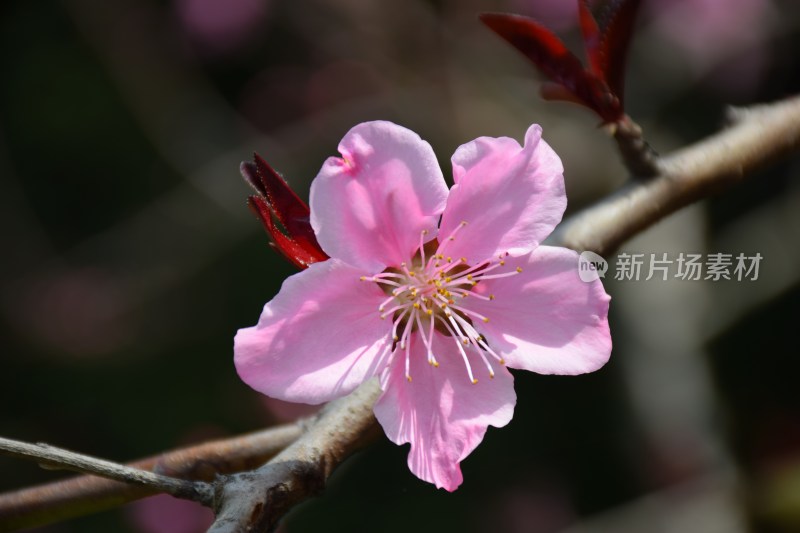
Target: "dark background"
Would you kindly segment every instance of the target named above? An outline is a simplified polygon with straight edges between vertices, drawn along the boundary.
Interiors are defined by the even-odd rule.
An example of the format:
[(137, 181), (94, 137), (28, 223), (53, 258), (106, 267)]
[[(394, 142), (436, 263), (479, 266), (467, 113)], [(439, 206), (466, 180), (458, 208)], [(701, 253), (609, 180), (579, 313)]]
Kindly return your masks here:
[[(480, 135), (522, 136), (529, 123), (538, 122), (564, 162), (571, 213), (617, 187), (625, 176), (611, 142), (588, 111), (565, 104), (544, 103), (537, 95), (540, 78), (525, 60), (477, 21), (479, 11), (510, 11), (536, 15), (559, 31), (578, 51), (575, 6), (570, 0), (413, 0), (402, 2), (371, 0), (148, 0), (35, 2), (11, 0), (0, 11), (0, 435), (43, 441), (121, 462), (204, 439), (240, 433), (296, 417), (298, 410), (260, 397), (237, 379), (232, 362), (232, 337), (238, 328), (251, 325), (293, 268), (266, 245), (266, 237), (244, 203), (248, 190), (238, 175), (238, 163), (257, 150), (284, 174), (301, 196), (347, 129), (364, 120), (389, 119), (413, 129), (434, 146), (447, 177), (454, 148)], [(464, 463), (465, 484), (453, 494), (437, 490), (408, 473), (404, 449), (382, 441), (340, 467), (324, 496), (294, 510), (282, 531), (501, 531), (515, 533), (622, 531), (800, 531), (800, 361), (795, 337), (800, 316), (800, 160), (797, 155), (760, 172), (732, 191), (686, 210), (622, 247), (628, 252), (760, 253), (764, 257), (757, 282), (607, 281), (615, 346), (610, 364), (592, 376), (560, 377), (515, 373), (519, 401), (510, 426), (489, 431), (486, 440)], [(629, 63), (628, 108), (656, 149), (665, 153), (721, 128), (726, 107), (774, 100), (800, 91), (800, 7), (790, 0), (645, 0)], [(47, 527), (47, 531), (199, 532), (209, 515), (161, 496), (122, 509)], [(25, 462), (0, 457), (0, 489), (10, 490), (64, 476)]]

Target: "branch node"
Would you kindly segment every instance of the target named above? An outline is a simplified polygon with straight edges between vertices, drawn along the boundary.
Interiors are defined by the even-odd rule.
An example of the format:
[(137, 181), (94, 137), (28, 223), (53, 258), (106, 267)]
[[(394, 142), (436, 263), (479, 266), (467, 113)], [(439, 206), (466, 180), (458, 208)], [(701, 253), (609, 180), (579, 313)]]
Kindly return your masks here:
[(609, 125), (609, 131), (616, 141), (624, 164), (635, 179), (644, 180), (652, 178), (660, 174), (658, 153), (644, 140), (642, 128), (626, 114), (617, 122)]

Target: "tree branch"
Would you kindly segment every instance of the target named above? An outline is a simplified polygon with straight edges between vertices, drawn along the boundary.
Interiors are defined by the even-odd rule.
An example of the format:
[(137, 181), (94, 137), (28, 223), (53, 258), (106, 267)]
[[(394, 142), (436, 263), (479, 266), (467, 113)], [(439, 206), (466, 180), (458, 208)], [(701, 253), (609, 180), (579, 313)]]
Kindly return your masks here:
[(179, 498), (192, 500), (210, 507), (213, 501), (213, 491), (210, 484), (200, 481), (192, 481), (175, 478), (77, 453), (42, 443), (32, 444), (0, 437), (0, 453), (14, 457), (34, 460), (44, 468), (69, 470), (91, 474), (134, 485), (144, 485), (158, 492), (166, 493)]
[[(141, 485), (132, 485), (93, 476), (82, 476), (0, 495), (0, 532), (43, 525), (105, 510), (157, 493), (153, 488)], [(257, 468), (298, 438), (309, 423), (303, 422), (284, 425), (228, 439), (214, 441), (168, 452), (131, 463), (129, 466), (178, 478), (211, 481), (219, 473), (223, 474)]]
[(666, 216), (700, 199), (711, 195), (743, 179), (749, 172), (800, 146), (800, 97), (796, 96), (776, 103), (731, 111), (732, 126), (706, 139), (658, 160), (659, 175), (646, 182), (633, 182), (605, 200), (562, 223), (553, 236), (554, 241), (579, 251), (590, 250), (602, 255), (613, 251), (624, 242)]
[(210, 533), (227, 533), (263, 531), (270, 531), (291, 507), (303, 500), (322, 491), (330, 474), (345, 458), (375, 439), (380, 435), (380, 429), (373, 414), (372, 408), (380, 393), (380, 387), (376, 378), (365, 383), (349, 396), (331, 402), (324, 408), (316, 422), (303, 436), (269, 462), (257, 470), (220, 478), (216, 484), (217, 492), (215, 506), (216, 520), (209, 530)]

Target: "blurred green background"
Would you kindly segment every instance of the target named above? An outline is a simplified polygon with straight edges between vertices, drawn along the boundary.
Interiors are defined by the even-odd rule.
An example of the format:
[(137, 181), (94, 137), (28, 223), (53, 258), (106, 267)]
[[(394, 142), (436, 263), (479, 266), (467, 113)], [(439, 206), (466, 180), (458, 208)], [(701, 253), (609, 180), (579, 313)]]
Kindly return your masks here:
[[(386, 118), (411, 128), (432, 144), (448, 177), (454, 148), (482, 134), (521, 137), (529, 123), (537, 122), (564, 161), (570, 214), (619, 186), (625, 176), (612, 144), (589, 112), (566, 104), (544, 103), (537, 95), (540, 78), (524, 59), (477, 21), (479, 11), (509, 11), (538, 16), (578, 49), (575, 3), (570, 0), (308, 0), (40, 1), (7, 0), (0, 9), (0, 432), (3, 436), (55, 444), (121, 462), (212, 437), (233, 435), (293, 418), (298, 411), (259, 396), (237, 379), (232, 362), (232, 337), (238, 328), (250, 326), (293, 268), (266, 245), (266, 237), (244, 203), (249, 190), (238, 176), (238, 163), (258, 150), (304, 198), (318, 169), (348, 129), (361, 121)], [(451, 495), (413, 478), (404, 463), (407, 450), (382, 441), (341, 466), (324, 495), (295, 509), (281, 531), (498, 531), (514, 533), (664, 531), (699, 532), (800, 531), (800, 361), (795, 334), (800, 313), (800, 158), (794, 156), (766, 169), (724, 195), (688, 208), (622, 247), (627, 253), (760, 253), (764, 257), (757, 282), (607, 281), (615, 346), (610, 363), (595, 375), (555, 378), (517, 372), (517, 415), (507, 428), (492, 431), (464, 465), (465, 484)], [(777, 99), (800, 91), (800, 5), (791, 0), (645, 0), (629, 60), (628, 108), (656, 149), (665, 153), (721, 128), (726, 107)], [(208, 516), (195, 507), (160, 498), (41, 529), (48, 532), (109, 531), (154, 533), (202, 531)], [(0, 456), (0, 489), (9, 490), (65, 476)]]

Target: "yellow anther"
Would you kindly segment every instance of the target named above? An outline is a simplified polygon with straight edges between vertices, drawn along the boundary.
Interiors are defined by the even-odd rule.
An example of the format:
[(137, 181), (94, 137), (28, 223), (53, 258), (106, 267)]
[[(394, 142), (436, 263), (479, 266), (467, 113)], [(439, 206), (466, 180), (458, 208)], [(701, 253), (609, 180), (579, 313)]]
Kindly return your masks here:
[[(450, 299), (449, 298), (448, 303), (452, 305), (455, 304), (454, 300)], [(449, 297), (449, 294), (448, 295)]]
[(396, 334), (394, 337), (393, 335), (393, 339), (395, 342), (399, 340), (399, 338)]
[(420, 309), (421, 307), (421, 306), (419, 302), (415, 302), (413, 305), (414, 308), (416, 309)]
[(489, 377), (491, 378), (489, 379), (494, 379), (495, 375), (493, 372), (491, 373), (490, 373)]
[(383, 321), (386, 317), (386, 315), (382, 314), (381, 313), (380, 317)]
[(446, 283), (450, 283), (452, 280), (452, 278), (450, 277), (445, 277), (445, 281)]
[(473, 280), (473, 277), (470, 273), (468, 276), (467, 274), (467, 279), (471, 281)]
[(416, 276), (414, 275), (416, 275), (414, 271), (409, 271), (409, 276), (414, 277)]
[(495, 295), (491, 294), (489, 296), (489, 300), (493, 300), (495, 299)]
[(478, 380), (477, 379), (473, 379), (472, 382), (472, 384), (477, 384), (478, 382)]
[(460, 260), (461, 262), (465, 263), (467, 262), (467, 258), (465, 257), (461, 257)]
[(506, 364), (505, 360), (501, 358), (499, 361), (499, 364), (504, 365)]
[(448, 256), (447, 258), (447, 262), (449, 263), (452, 262), (452, 257)]
[(522, 268), (521, 267), (517, 267), (516, 270), (519, 274), (520, 273), (522, 272)]
[(406, 376), (408, 381), (408, 382), (412, 382), (412, 380), (411, 376)]
[(431, 309), (427, 309), (426, 312), (428, 316), (432, 316), (433, 312), (433, 310)]
[(426, 235), (428, 234), (428, 230), (424, 229), (426, 230), (422, 230), (422, 235)]
[(462, 342), (465, 346), (469, 344), (469, 342), (468, 338), (462, 338)]
[(489, 318), (487, 317), (483, 317), (483, 319), (482, 319), (484, 323), (488, 323), (489, 322)]
[(439, 367), (439, 363), (435, 361), (433, 363), (434, 368), (438, 368)]
[(360, 276), (360, 281), (365, 281), (366, 279), (366, 277), (364, 276)]
[(504, 266), (505, 265), (505, 261), (504, 260), (500, 260), (499, 262), (500, 266)]

